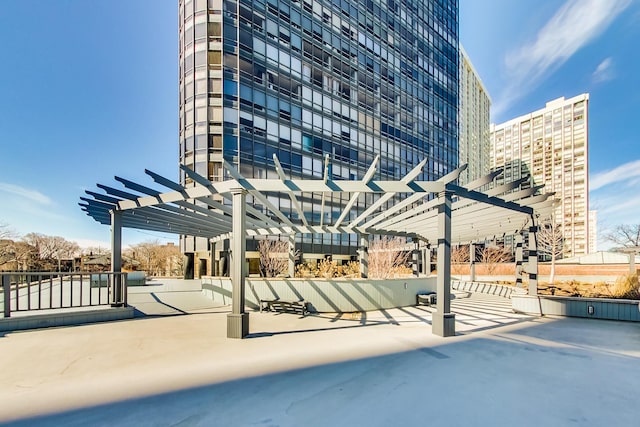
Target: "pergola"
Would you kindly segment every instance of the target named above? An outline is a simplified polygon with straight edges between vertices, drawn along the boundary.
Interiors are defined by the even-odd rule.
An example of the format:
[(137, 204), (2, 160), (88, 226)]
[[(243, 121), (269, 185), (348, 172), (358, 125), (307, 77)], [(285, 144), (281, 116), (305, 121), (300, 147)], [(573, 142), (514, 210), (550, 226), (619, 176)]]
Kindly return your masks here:
[[(81, 197), (80, 207), (99, 223), (111, 225), (112, 263), (114, 271), (119, 271), (121, 263), (121, 231), (123, 227), (202, 237), (215, 241), (231, 239), (231, 265), (230, 274), (233, 285), (232, 313), (228, 319), (228, 337), (243, 338), (248, 332), (248, 315), (244, 308), (244, 281), (243, 266), (245, 257), (246, 237), (304, 233), (354, 233), (361, 236), (360, 263), (366, 276), (368, 234), (405, 236), (437, 247), (437, 310), (433, 315), (433, 332), (442, 336), (455, 335), (454, 316), (450, 311), (450, 252), (452, 243), (469, 243), (494, 237), (519, 233), (529, 225), (529, 256), (530, 292), (536, 292), (537, 257), (535, 243), (535, 213), (552, 207), (551, 193), (538, 194), (541, 187), (519, 189), (523, 180), (494, 187), (484, 193), (478, 189), (491, 183), (501, 172), (494, 172), (464, 186), (455, 185), (455, 181), (467, 165), (461, 167), (435, 181), (417, 181), (427, 162), (426, 158), (399, 181), (379, 181), (373, 179), (379, 160), (378, 155), (361, 180), (332, 180), (328, 174), (328, 155), (325, 159), (324, 176), (320, 179), (288, 179), (277, 157), (273, 158), (279, 179), (252, 179), (243, 177), (232, 164), (223, 163), (230, 179), (214, 183), (186, 167), (180, 166), (192, 183), (185, 186), (146, 170), (158, 189), (145, 186), (119, 177), (114, 178), (125, 187), (120, 189), (98, 184), (104, 193), (86, 192), (90, 198)], [(351, 196), (337, 219), (330, 224), (324, 224), (325, 197), (329, 195), (347, 193)], [(322, 195), (322, 201), (319, 224), (313, 224), (306, 218), (298, 199), (303, 194)], [(288, 196), (299, 219), (294, 221), (276, 207), (269, 197), (278, 194)], [(363, 211), (352, 215), (353, 206), (363, 194), (377, 194), (377, 199)], [(247, 194), (265, 209), (260, 210), (246, 203)], [(522, 256), (520, 241), (520, 261)]]

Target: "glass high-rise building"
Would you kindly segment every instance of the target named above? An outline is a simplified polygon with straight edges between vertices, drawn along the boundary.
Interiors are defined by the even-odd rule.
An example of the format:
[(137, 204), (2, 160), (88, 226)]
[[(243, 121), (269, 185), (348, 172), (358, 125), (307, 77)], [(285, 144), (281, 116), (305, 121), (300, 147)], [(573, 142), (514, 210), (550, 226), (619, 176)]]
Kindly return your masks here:
[[(329, 177), (336, 179), (360, 179), (377, 155), (381, 156), (375, 179), (399, 179), (423, 159), (430, 159), (421, 180), (436, 179), (458, 165), (457, 126), (458, 104), (458, 0), (179, 0), (180, 162), (211, 180), (224, 180), (223, 159), (236, 165), (243, 176), (258, 178), (277, 178), (274, 168), (273, 153), (277, 156), (289, 177), (320, 178), (324, 172), (324, 156), (330, 156)], [(355, 254), (356, 235), (303, 235), (298, 238), (302, 253)], [(349, 197), (334, 196), (325, 203), (325, 218), (320, 218), (320, 198), (303, 194), (300, 200), (307, 219), (312, 224), (331, 224), (338, 216)], [(210, 250), (207, 241), (184, 237), (182, 251), (200, 254)], [(299, 219), (288, 198), (274, 196), (272, 201), (295, 221)], [(362, 196), (354, 208), (353, 215), (371, 201)], [(189, 185), (189, 179), (182, 174), (182, 183)]]

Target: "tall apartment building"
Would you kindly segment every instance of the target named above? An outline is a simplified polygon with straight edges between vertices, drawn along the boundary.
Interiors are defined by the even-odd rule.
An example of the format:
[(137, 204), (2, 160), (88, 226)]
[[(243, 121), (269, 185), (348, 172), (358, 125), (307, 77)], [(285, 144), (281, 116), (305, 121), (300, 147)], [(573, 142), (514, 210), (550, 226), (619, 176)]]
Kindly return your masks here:
[(459, 164), (467, 163), (467, 169), (460, 175), (459, 182), (462, 185), (487, 174), (490, 170), (490, 116), (491, 98), (465, 50), (460, 44), (459, 73)]
[(561, 227), (564, 238), (564, 257), (585, 255), (589, 250), (589, 207), (588, 184), (588, 110), (589, 94), (582, 94), (569, 99), (561, 98), (548, 102), (544, 108), (498, 125), (491, 125), (491, 168), (504, 167), (503, 182), (510, 182), (530, 175), (532, 179), (531, 185), (545, 185), (545, 191), (556, 193), (556, 198), (559, 202), (554, 212), (554, 221)]
[(588, 234), (589, 240), (589, 248), (588, 253), (594, 253), (598, 251), (597, 246), (597, 210), (590, 210), (589, 213), (589, 236)]
[[(336, 179), (360, 179), (377, 154), (382, 156), (375, 179), (399, 179), (424, 158), (430, 159), (426, 171), (419, 179), (435, 179), (457, 167), (458, 65), (458, 1), (414, 0), (179, 0), (179, 53), (180, 163), (213, 180), (223, 180), (223, 159), (236, 165), (245, 177), (275, 178), (273, 154), (277, 155), (288, 177), (320, 178), (323, 174), (325, 154), (331, 157), (330, 176)], [(356, 235), (303, 235), (298, 242), (303, 253), (355, 253)], [(320, 223), (320, 200), (301, 197), (302, 208), (311, 224)], [(348, 197), (333, 196), (327, 203), (329, 212), (323, 220), (326, 225), (336, 218)], [(182, 251), (198, 253), (209, 250), (206, 242), (184, 237)], [(299, 220), (287, 197), (274, 197), (272, 201), (295, 220)], [(361, 211), (370, 200), (361, 200), (355, 208)], [(181, 181), (188, 185), (190, 180), (182, 174)]]

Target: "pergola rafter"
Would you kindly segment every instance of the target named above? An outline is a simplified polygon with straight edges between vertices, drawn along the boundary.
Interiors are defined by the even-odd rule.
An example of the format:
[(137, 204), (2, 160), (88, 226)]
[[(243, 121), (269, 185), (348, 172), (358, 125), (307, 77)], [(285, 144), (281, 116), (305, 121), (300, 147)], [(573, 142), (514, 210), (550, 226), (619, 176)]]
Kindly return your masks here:
[[(325, 169), (322, 179), (288, 179), (278, 159), (274, 156), (278, 179), (247, 179), (232, 165), (225, 161), (223, 166), (232, 179), (215, 183), (185, 166), (180, 166), (190, 181), (189, 185), (182, 185), (149, 170), (144, 171), (159, 188), (148, 187), (120, 177), (115, 177), (125, 190), (98, 184), (106, 194), (87, 191), (80, 204), (83, 211), (100, 223), (112, 225), (112, 248), (114, 271), (120, 257), (120, 228), (124, 227), (201, 237), (214, 241), (232, 238), (234, 254), (244, 254), (245, 239), (236, 236), (255, 237), (282, 234), (292, 236), (296, 234), (355, 234), (366, 236), (371, 234), (404, 236), (438, 245), (438, 310), (434, 315), (433, 327), (436, 334), (447, 336), (454, 332), (453, 315), (449, 312), (450, 248), (451, 243), (467, 243), (521, 232), (529, 225), (529, 233), (535, 233), (535, 214), (552, 208), (552, 193), (540, 194), (541, 187), (519, 189), (525, 179), (495, 187), (484, 192), (478, 190), (490, 184), (502, 171), (496, 171), (460, 187), (455, 182), (466, 166), (461, 167), (434, 181), (418, 181), (428, 161), (423, 160), (400, 180), (384, 181), (374, 179), (379, 157), (377, 157), (360, 180), (332, 180), (328, 173), (328, 158), (325, 159)], [(348, 195), (349, 199), (332, 225), (323, 221), (326, 195)], [(305, 193), (322, 195), (320, 218), (315, 224), (307, 218), (298, 197)], [(245, 321), (244, 302), (234, 300), (233, 313), (230, 318), (229, 334), (242, 336), (248, 325)], [(243, 295), (244, 278), (238, 257), (232, 256), (232, 276), (234, 295)], [(272, 201), (274, 193), (288, 198), (298, 219), (291, 219)], [(364, 194), (375, 194), (374, 202), (350, 215), (357, 200)], [(251, 195), (257, 206), (246, 205), (246, 195)], [(535, 255), (535, 243), (529, 253)], [(530, 235), (530, 243), (536, 239)]]

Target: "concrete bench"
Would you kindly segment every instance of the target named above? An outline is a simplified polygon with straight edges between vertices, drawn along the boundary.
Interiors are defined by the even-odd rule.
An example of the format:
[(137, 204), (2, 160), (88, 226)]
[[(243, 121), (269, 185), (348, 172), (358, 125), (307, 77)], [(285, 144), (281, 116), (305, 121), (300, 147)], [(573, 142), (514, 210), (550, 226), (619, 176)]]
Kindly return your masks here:
[(416, 306), (423, 304), (428, 306), (436, 304), (437, 300), (437, 296), (435, 292), (426, 292), (428, 293), (418, 294), (416, 296)]
[(295, 313), (304, 316), (309, 313), (308, 307), (308, 303), (304, 300), (294, 301), (286, 301), (278, 299), (268, 300), (260, 299), (260, 312), (265, 311), (275, 311)]

